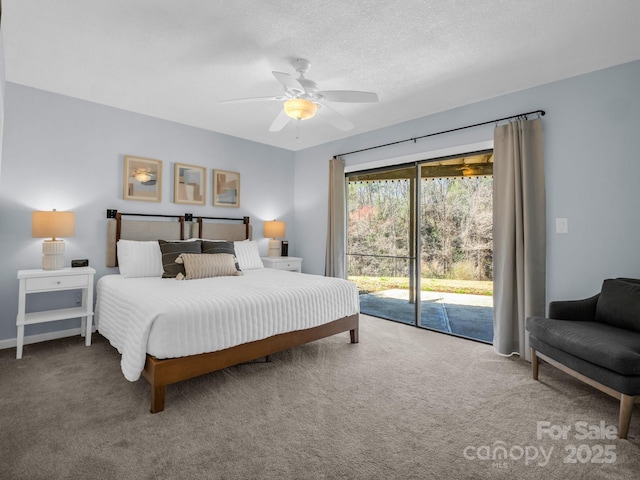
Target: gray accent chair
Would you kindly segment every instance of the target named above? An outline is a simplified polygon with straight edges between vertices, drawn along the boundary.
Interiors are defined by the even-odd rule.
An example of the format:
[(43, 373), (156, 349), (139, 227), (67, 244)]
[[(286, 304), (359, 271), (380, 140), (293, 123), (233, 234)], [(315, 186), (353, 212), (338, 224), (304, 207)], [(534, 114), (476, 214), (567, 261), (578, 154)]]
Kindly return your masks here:
[(549, 318), (529, 317), (526, 321), (531, 346), (533, 379), (538, 380), (539, 358), (576, 378), (620, 400), (619, 430), (618, 434), (621, 439), (627, 438), (634, 403), (640, 403), (640, 279), (619, 278), (604, 280), (600, 294), (583, 300), (551, 302), (549, 306)]

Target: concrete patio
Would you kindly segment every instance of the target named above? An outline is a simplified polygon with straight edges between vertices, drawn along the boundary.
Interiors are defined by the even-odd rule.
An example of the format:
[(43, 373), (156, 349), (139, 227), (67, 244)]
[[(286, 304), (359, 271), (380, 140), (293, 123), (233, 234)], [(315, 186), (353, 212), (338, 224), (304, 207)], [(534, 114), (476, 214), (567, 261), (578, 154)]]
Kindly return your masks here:
[[(431, 329), (474, 339), (489, 343), (493, 342), (493, 297), (489, 296), (460, 294), (422, 291), (420, 326)], [(394, 289), (360, 295), (361, 312), (370, 315), (413, 325), (415, 316), (415, 305), (409, 302), (409, 291), (404, 289)]]

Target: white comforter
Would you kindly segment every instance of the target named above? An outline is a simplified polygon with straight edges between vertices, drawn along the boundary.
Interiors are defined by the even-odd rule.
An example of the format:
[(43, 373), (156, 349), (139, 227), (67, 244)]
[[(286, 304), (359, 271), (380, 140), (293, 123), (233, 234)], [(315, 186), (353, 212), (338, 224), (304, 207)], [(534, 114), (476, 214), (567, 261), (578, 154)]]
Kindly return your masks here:
[(96, 318), (99, 332), (122, 354), (121, 367), (125, 378), (134, 382), (141, 376), (147, 352), (159, 358), (170, 358), (216, 351), (282, 333), (314, 327), (359, 312), (359, 300), (357, 288), (353, 283), (339, 279), (268, 269), (247, 270), (242, 276), (181, 281), (157, 278), (125, 278), (120, 275), (106, 275), (97, 282)]

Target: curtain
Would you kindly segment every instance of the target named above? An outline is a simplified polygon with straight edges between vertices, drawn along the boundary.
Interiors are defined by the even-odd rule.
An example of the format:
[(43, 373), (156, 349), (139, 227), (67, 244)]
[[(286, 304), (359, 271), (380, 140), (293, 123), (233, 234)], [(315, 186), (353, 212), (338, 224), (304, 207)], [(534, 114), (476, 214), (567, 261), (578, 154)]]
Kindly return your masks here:
[(525, 319), (529, 316), (544, 316), (546, 303), (545, 293), (546, 271), (546, 211), (542, 124), (539, 118), (534, 120), (520, 119), (496, 128), (494, 134), (494, 191), (493, 195), (494, 261), (494, 348), (498, 353), (508, 355), (515, 353), (530, 361), (530, 349), (525, 327)]
[(325, 275), (333, 277), (343, 278), (347, 278), (346, 265), (346, 247), (345, 214), (346, 206), (344, 160), (337, 158), (332, 158), (329, 164), (329, 185), (328, 208), (328, 221), (325, 264)]

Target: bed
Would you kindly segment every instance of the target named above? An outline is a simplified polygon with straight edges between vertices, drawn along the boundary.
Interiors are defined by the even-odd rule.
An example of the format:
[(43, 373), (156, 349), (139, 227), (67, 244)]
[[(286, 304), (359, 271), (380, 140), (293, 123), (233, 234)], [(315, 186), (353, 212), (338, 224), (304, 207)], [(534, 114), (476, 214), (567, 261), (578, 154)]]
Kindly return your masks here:
[[(249, 361), (342, 332), (349, 332), (351, 343), (358, 343), (359, 305), (357, 286), (345, 280), (262, 268), (256, 245), (251, 239), (251, 227), (248, 217), (230, 218), (125, 214), (109, 210), (107, 225), (107, 266), (120, 266), (120, 274), (103, 276), (97, 283), (96, 318), (97, 330), (122, 354), (121, 367), (125, 378), (133, 382), (144, 376), (151, 386), (151, 413), (163, 411), (167, 385)], [(164, 268), (162, 275), (167, 274), (168, 265), (175, 267), (170, 261), (158, 267), (156, 255), (151, 249), (162, 240), (160, 247), (163, 261), (167, 255), (165, 247), (181, 249), (212, 248), (216, 251), (234, 245), (236, 268), (225, 265), (235, 273), (193, 279), (185, 263), (186, 276), (184, 281), (159, 276), (158, 268)], [(187, 260), (206, 258), (185, 253), (179, 256)]]

